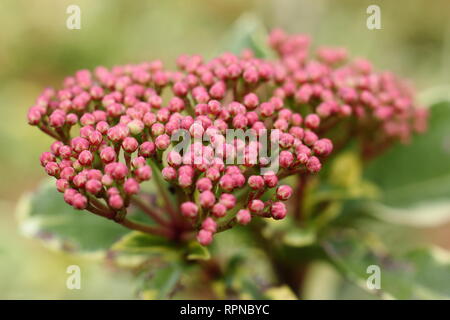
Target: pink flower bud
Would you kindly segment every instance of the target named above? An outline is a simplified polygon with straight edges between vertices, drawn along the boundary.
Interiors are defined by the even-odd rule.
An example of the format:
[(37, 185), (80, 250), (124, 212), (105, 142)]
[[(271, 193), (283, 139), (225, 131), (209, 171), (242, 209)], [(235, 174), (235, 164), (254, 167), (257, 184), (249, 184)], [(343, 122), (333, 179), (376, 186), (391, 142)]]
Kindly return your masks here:
[(275, 187), (278, 183), (278, 178), (276, 174), (272, 172), (268, 172), (263, 175), (263, 179), (266, 185), (270, 188), (271, 188)]
[(307, 130), (305, 132), (304, 130), (304, 135), (303, 140), (306, 145), (312, 146), (318, 139), (317, 135), (314, 132)]
[(319, 127), (320, 123), (320, 117), (316, 114), (310, 114), (305, 117), (305, 121), (304, 123), (307, 128), (312, 129), (316, 129)]
[(88, 140), (84, 138), (78, 137), (71, 139), (71, 146), (72, 150), (76, 152), (76, 153), (80, 153), (85, 150), (89, 149), (89, 147), (90, 145)]
[(115, 161), (116, 159), (116, 154), (113, 148), (111, 147), (107, 147), (101, 150), (100, 155), (101, 160), (105, 163), (110, 163)]
[(313, 146), (313, 150), (315, 153), (316, 154), (320, 156), (327, 156), (332, 152), (333, 146), (333, 145), (330, 139), (324, 138), (325, 139), (321, 139), (315, 142)]
[(194, 218), (197, 216), (198, 212), (198, 208), (196, 204), (192, 202), (186, 202), (182, 203), (180, 208), (181, 210), (182, 215), (188, 218)]
[(212, 214), (216, 217), (220, 218), (225, 216), (226, 214), (227, 208), (224, 204), (220, 203), (216, 203), (213, 207), (212, 210)]
[(239, 224), (244, 225), (248, 224), (251, 220), (251, 215), (249, 211), (245, 209), (242, 209), (238, 211), (236, 215), (236, 219)]
[(78, 210), (84, 210), (87, 206), (87, 198), (79, 193), (78, 193), (74, 195), (71, 201), (74, 208)]
[(64, 179), (68, 181), (72, 181), (76, 174), (75, 169), (72, 167), (65, 167), (65, 168), (61, 170), (60, 177), (62, 179)]
[(263, 177), (256, 175), (252, 175), (254, 176), (250, 176), (248, 180), (248, 184), (251, 188), (255, 190), (259, 190), (263, 188), (265, 183)]
[(149, 141), (142, 143), (140, 147), (139, 148), (139, 155), (140, 155), (146, 158), (150, 157), (155, 154), (156, 149), (156, 145), (152, 142)]
[(233, 179), (233, 178), (230, 174), (226, 174), (222, 176), (219, 181), (219, 186), (224, 190), (228, 192), (232, 191), (233, 190), (235, 185)]
[(63, 179), (59, 179), (57, 180), (56, 181), (56, 187), (59, 192), (64, 193), (70, 186), (69, 182), (67, 180)]
[(139, 168), (134, 171), (135, 178), (140, 181), (146, 181), (151, 179), (152, 175), (152, 171), (150, 166), (146, 165)]
[(261, 213), (264, 209), (265, 205), (263, 201), (258, 199), (257, 199), (250, 201), (250, 202), (248, 206), (249, 210), (253, 213), (257, 214)]
[(45, 166), (45, 171), (46, 171), (48, 175), (56, 177), (58, 177), (60, 173), (60, 168), (56, 162), (48, 162)]
[(81, 152), (78, 157), (78, 161), (79, 161), (81, 165), (85, 166), (89, 166), (92, 164), (93, 160), (93, 156), (91, 152), (87, 150), (85, 150)]
[(103, 189), (103, 185), (102, 184), (99, 180), (91, 179), (86, 182), (85, 187), (86, 191), (95, 195), (96, 194), (97, 194)]
[(134, 138), (132, 137), (128, 137), (124, 139), (122, 143), (122, 147), (126, 152), (131, 153), (135, 152), (137, 149), (139, 145), (137, 140)]
[(307, 169), (311, 172), (314, 173), (319, 172), (321, 168), (321, 164), (319, 159), (317, 157), (313, 156), (309, 158), (306, 164)]
[(120, 180), (124, 179), (127, 175), (128, 173), (128, 169), (126, 165), (120, 162), (116, 162), (114, 163), (108, 164), (108, 168), (107, 173), (111, 175), (112, 178), (116, 180)]
[(205, 246), (209, 245), (212, 241), (213, 237), (212, 236), (212, 232), (203, 229), (201, 230), (200, 230), (197, 236), (197, 240), (201, 245)]
[(165, 180), (170, 181), (175, 180), (177, 177), (177, 171), (173, 167), (167, 166), (169, 167), (164, 167), (162, 170), (162, 175)]
[(271, 207), (271, 214), (273, 218), (277, 220), (282, 219), (286, 216), (287, 212), (287, 210), (285, 204), (282, 202), (274, 202)]
[(160, 150), (165, 150), (169, 147), (170, 143), (170, 137), (166, 134), (162, 134), (155, 139), (155, 143), (156, 147)]
[(131, 134), (134, 135), (136, 135), (141, 134), (145, 127), (144, 122), (143, 122), (140, 120), (135, 119), (135, 120), (130, 121), (127, 125), (127, 126), (129, 129)]
[(200, 192), (199, 201), (201, 206), (205, 208), (212, 208), (216, 200), (214, 195), (215, 194), (210, 191), (205, 191), (201, 193)]
[(232, 209), (236, 204), (236, 198), (235, 196), (231, 194), (223, 193), (220, 197), (220, 198), (219, 202), (224, 205), (227, 209)]
[(49, 152), (45, 152), (41, 154), (40, 159), (41, 164), (44, 168), (49, 162), (55, 162), (56, 160), (55, 156), (51, 153)]
[(212, 233), (215, 233), (217, 229), (217, 223), (210, 217), (209, 217), (205, 219), (202, 224), (202, 229), (208, 231)]
[(244, 105), (249, 109), (254, 109), (258, 106), (259, 102), (259, 99), (257, 95), (253, 93), (248, 93), (244, 98)]
[(110, 207), (116, 210), (123, 208), (124, 204), (122, 197), (118, 194), (113, 194), (115, 195), (110, 196), (108, 200), (108, 203)]
[(284, 150), (280, 152), (279, 161), (281, 167), (284, 168), (288, 168), (292, 165), (294, 161), (294, 157), (292, 153), (286, 150)]
[(282, 185), (277, 188), (276, 195), (278, 199), (283, 201), (287, 200), (292, 196), (293, 192), (292, 188), (290, 186), (286, 185)]
[(211, 180), (205, 177), (206, 178), (202, 178), (197, 181), (196, 186), (197, 188), (200, 192), (209, 191), (212, 189), (212, 184)]
[(140, 185), (139, 184), (135, 179), (131, 178), (130, 178), (126, 180), (124, 184), (124, 191), (129, 195), (133, 195), (139, 193), (140, 189)]

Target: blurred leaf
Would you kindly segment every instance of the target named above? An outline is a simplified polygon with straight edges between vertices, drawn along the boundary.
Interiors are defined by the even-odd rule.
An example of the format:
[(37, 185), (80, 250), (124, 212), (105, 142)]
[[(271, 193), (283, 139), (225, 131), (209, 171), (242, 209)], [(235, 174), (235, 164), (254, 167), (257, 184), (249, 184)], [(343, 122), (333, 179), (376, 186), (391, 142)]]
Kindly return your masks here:
[(450, 200), (438, 200), (428, 203), (420, 203), (412, 207), (406, 208), (394, 208), (375, 202), (370, 202), (362, 204), (364, 212), (373, 216), (383, 221), (395, 224), (413, 227), (436, 227), (444, 224), (450, 222)]
[(307, 246), (313, 244), (316, 240), (316, 234), (312, 229), (300, 228), (296, 228), (291, 230), (290, 230), (284, 234), (283, 239), (284, 244), (295, 247), (300, 247)]
[(46, 181), (33, 193), (27, 194), (23, 196), (19, 203), (17, 211), (21, 231), (27, 236), (39, 238), (52, 247), (71, 251), (75, 250), (83, 252), (97, 252), (109, 249), (114, 242), (129, 231), (125, 228), (113, 222), (84, 211), (77, 211), (64, 202), (62, 194), (58, 192), (54, 186), (54, 180)]
[(419, 203), (427, 202), (445, 199), (450, 200), (450, 103), (446, 102), (432, 106), (430, 110), (429, 129), (425, 134), (415, 136), (410, 145), (397, 145), (390, 149), (387, 153), (370, 163), (365, 173), (366, 177), (377, 184), (384, 192), (382, 201), (387, 205), (409, 207)]
[(240, 54), (245, 49), (252, 49), (256, 57), (265, 58), (271, 57), (273, 54), (269, 47), (266, 45), (267, 34), (267, 30), (257, 16), (251, 13), (245, 13), (234, 23), (229, 32), (225, 37), (224, 46), (224, 50), (230, 51), (235, 54)]
[(211, 256), (209, 251), (207, 247), (200, 245), (197, 241), (190, 243), (187, 254), (187, 259), (190, 260), (209, 260)]
[[(343, 232), (330, 237), (322, 245), (333, 262), (346, 278), (358, 285), (362, 288), (385, 298), (408, 299), (450, 299), (450, 254), (440, 249), (417, 249), (400, 256), (394, 256), (388, 252), (373, 239), (365, 238), (355, 232)], [(368, 289), (366, 282), (373, 273), (368, 273), (367, 268), (372, 265), (379, 266), (381, 273), (381, 289)]]
[(178, 283), (179, 283), (182, 273), (183, 269), (181, 265), (177, 263), (173, 263), (158, 269), (148, 276), (143, 286), (143, 289), (140, 294), (142, 298), (146, 300), (165, 299), (170, 298), (174, 292)]
[(177, 248), (176, 248), (174, 244), (162, 237), (152, 235), (144, 233), (137, 231), (132, 231), (127, 234), (113, 245), (111, 250), (120, 251), (134, 253), (164, 253), (175, 252)]
[(282, 285), (284, 286), (274, 287), (270, 288), (265, 291), (265, 294), (269, 299), (274, 300), (297, 300), (297, 297), (287, 285)]

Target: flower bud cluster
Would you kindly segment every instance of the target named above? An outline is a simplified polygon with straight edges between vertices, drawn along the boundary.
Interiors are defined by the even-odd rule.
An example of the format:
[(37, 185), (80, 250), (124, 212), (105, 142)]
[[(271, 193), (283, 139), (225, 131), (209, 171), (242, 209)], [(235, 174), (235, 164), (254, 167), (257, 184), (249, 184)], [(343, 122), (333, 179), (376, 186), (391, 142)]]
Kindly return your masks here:
[[(110, 69), (99, 67), (92, 72), (84, 69), (65, 79), (61, 90), (45, 89), (28, 113), (28, 122), (56, 139), (49, 151), (42, 154), (40, 160), (48, 175), (55, 177), (57, 190), (63, 193), (65, 201), (77, 209), (85, 209), (95, 212), (106, 210), (116, 213), (126, 213), (133, 197), (140, 195), (140, 184), (152, 178), (152, 166), (178, 193), (178, 216), (188, 222), (188, 231), (195, 231), (199, 242), (204, 245), (210, 244), (214, 234), (236, 224), (246, 225), (255, 217), (282, 219), (287, 215), (286, 201), (293, 195), (292, 187), (278, 183), (285, 177), (297, 173), (312, 174), (320, 171), (323, 161), (333, 150), (333, 129), (337, 128), (351, 137), (358, 135), (368, 153), (395, 140), (407, 141), (414, 131), (423, 131), (426, 126), (426, 112), (413, 106), (413, 91), (390, 73), (375, 73), (369, 62), (362, 60), (348, 61), (345, 49), (320, 48), (315, 58), (308, 58), (309, 38), (299, 35), (291, 36), (278, 29), (269, 36), (269, 43), (279, 56), (276, 60), (258, 59), (248, 49), (239, 56), (227, 52), (207, 62), (199, 55), (182, 55), (177, 60), (177, 70), (169, 71), (158, 60), (134, 65), (115, 66)], [(266, 147), (260, 139), (268, 136), (269, 143), (276, 142), (279, 149), (275, 156), (259, 156)], [(182, 150), (176, 147), (182, 133), (188, 136), (188, 142)], [(274, 197), (264, 202), (263, 195), (272, 188)], [(229, 130), (246, 133), (244, 137), (237, 135), (229, 139)], [(271, 161), (279, 162), (279, 170), (270, 170)]]

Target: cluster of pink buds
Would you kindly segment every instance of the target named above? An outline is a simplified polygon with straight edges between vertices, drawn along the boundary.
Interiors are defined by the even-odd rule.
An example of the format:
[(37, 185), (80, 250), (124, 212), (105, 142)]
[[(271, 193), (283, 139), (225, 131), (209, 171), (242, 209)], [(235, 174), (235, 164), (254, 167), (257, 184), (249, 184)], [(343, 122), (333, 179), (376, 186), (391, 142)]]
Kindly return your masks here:
[[(397, 140), (406, 141), (413, 131), (423, 131), (426, 125), (426, 112), (413, 106), (413, 91), (389, 73), (374, 73), (370, 64), (362, 59), (347, 63), (346, 51), (339, 49), (319, 48), (316, 59), (308, 59), (309, 38), (303, 36), (290, 36), (277, 29), (269, 36), (269, 43), (280, 55), (275, 61), (255, 58), (249, 49), (237, 56), (228, 52), (207, 62), (199, 55), (178, 57), (178, 71), (168, 71), (159, 60), (135, 65), (116, 66), (111, 69), (99, 67), (92, 73), (86, 70), (78, 71), (75, 76), (66, 78), (61, 90), (45, 89), (28, 113), (28, 121), (55, 139), (48, 152), (43, 153), (40, 160), (47, 173), (56, 178), (56, 186), (68, 204), (115, 220), (137, 230), (154, 233), (156, 229), (125, 220), (130, 205), (134, 204), (145, 210), (160, 226), (158, 234), (181, 239), (180, 233), (193, 233), (202, 245), (210, 244), (215, 233), (225, 230), (236, 224), (247, 225), (254, 217), (282, 219), (287, 215), (286, 201), (293, 195), (293, 188), (279, 183), (284, 177), (297, 174), (313, 174), (320, 171), (323, 161), (337, 146), (341, 147), (354, 135), (359, 135), (365, 153), (369, 154)], [(166, 215), (160, 207), (153, 210), (143, 199), (140, 184), (152, 178), (152, 167), (170, 186), (172, 194), (164, 196)], [(266, 135), (270, 144), (276, 143), (277, 148), (269, 158), (264, 152)], [(152, 179), (164, 190), (168, 189), (162, 180)], [(333, 130), (339, 130), (339, 141), (334, 141)], [(262, 200), (268, 192), (274, 195), (268, 200)], [(179, 148), (181, 136), (184, 140), (183, 148)], [(272, 169), (272, 162), (277, 162), (280, 166)], [(177, 210), (172, 207), (173, 198), (177, 203)]]

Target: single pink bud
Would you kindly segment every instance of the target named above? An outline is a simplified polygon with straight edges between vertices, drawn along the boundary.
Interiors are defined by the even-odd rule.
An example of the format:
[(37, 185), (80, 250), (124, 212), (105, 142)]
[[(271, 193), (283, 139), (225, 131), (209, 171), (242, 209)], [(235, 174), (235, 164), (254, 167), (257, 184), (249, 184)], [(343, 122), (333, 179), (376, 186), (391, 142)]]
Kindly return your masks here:
[(78, 157), (78, 161), (79, 161), (81, 165), (85, 166), (89, 166), (92, 164), (93, 160), (93, 156), (91, 152), (87, 150), (85, 150), (81, 152)]
[(305, 121), (304, 123), (307, 128), (312, 129), (316, 129), (319, 127), (320, 123), (320, 117), (316, 114), (310, 114), (305, 117)]
[(93, 145), (96, 146), (100, 145), (103, 139), (102, 133), (101, 133), (98, 131), (94, 131), (92, 132), (91, 132), (88, 138), (89, 142)]
[(333, 145), (330, 139), (324, 138), (319, 140), (318, 140), (314, 143), (313, 148), (314, 153), (320, 156), (327, 156), (332, 152), (333, 146)]
[(242, 209), (238, 211), (236, 215), (236, 219), (239, 224), (244, 225), (248, 224), (251, 220), (251, 215), (249, 211), (245, 209)]
[(145, 126), (143, 121), (136, 119), (129, 122), (128, 122), (127, 126), (129, 129), (131, 134), (133, 135), (137, 135), (141, 133), (144, 130)]
[(92, 113), (86, 113), (81, 116), (80, 121), (81, 125), (84, 126), (94, 125), (96, 122), (96, 120)]
[(156, 145), (152, 142), (149, 141), (142, 143), (139, 148), (139, 155), (140, 155), (146, 158), (149, 157), (150, 157), (155, 154), (156, 149)]
[(122, 143), (122, 147), (126, 152), (131, 153), (135, 152), (137, 149), (139, 145), (137, 140), (134, 138), (132, 137), (128, 137), (124, 139)]
[(201, 245), (205, 246), (209, 245), (212, 241), (213, 239), (212, 232), (203, 229), (201, 230), (200, 230), (197, 236), (197, 240)]
[(128, 169), (126, 165), (120, 162), (115, 162), (117, 163), (112, 163), (108, 165), (111, 169), (109, 173), (113, 179), (117, 180), (121, 180), (125, 178), (126, 177), (128, 173)]
[(116, 210), (123, 208), (124, 204), (124, 202), (122, 198), (119, 194), (113, 194), (115, 195), (110, 196), (108, 200), (108, 203), (110, 207)]
[(56, 162), (48, 162), (45, 166), (45, 171), (46, 171), (48, 175), (56, 177), (58, 177), (60, 173), (60, 168)]
[(155, 139), (155, 143), (156, 147), (160, 150), (165, 150), (169, 147), (170, 143), (170, 137), (166, 134), (162, 134)]
[(210, 179), (205, 177), (200, 179), (199, 179), (196, 184), (197, 189), (201, 192), (208, 191), (210, 191), (212, 188), (212, 183)]
[(292, 188), (290, 186), (286, 185), (282, 185), (277, 188), (276, 195), (278, 199), (283, 201), (287, 200), (292, 196), (293, 192)]
[(263, 117), (268, 117), (272, 116), (275, 111), (275, 109), (274, 105), (270, 102), (265, 102), (260, 105), (260, 112)]
[(224, 204), (220, 203), (216, 203), (213, 207), (212, 210), (212, 214), (216, 217), (220, 218), (225, 216), (226, 214), (227, 208)]
[(281, 167), (284, 168), (288, 168), (292, 165), (294, 161), (294, 157), (293, 155), (290, 151), (284, 150), (280, 152), (279, 161)]
[(271, 188), (275, 187), (278, 183), (278, 178), (276, 174), (272, 172), (268, 172), (263, 175), (263, 179), (266, 185), (270, 188)]
[(257, 190), (264, 188), (265, 183), (263, 177), (262, 177), (258, 175), (251, 175), (248, 180), (248, 184), (252, 189)]
[(133, 195), (139, 193), (140, 189), (140, 185), (139, 184), (135, 179), (131, 178), (130, 178), (126, 180), (124, 184), (124, 190), (126, 194)]
[(66, 117), (65, 113), (59, 110), (55, 110), (50, 116), (49, 118), (49, 122), (50, 126), (57, 128), (61, 128), (64, 125)]
[(29, 125), (37, 125), (40, 121), (42, 117), (42, 113), (41, 112), (38, 108), (33, 107), (31, 108), (30, 108), (27, 115)]
[(244, 105), (249, 109), (254, 109), (258, 106), (259, 102), (259, 99), (257, 95), (253, 93), (248, 93), (244, 98)]
[(234, 183), (232, 175), (228, 174), (226, 174), (222, 176), (219, 181), (219, 186), (224, 190), (228, 192), (232, 191), (234, 188)]
[(109, 129), (109, 124), (105, 121), (102, 121), (98, 122), (96, 126), (96, 130), (102, 134), (102, 135), (107, 133)]
[(62, 179), (64, 179), (68, 181), (72, 181), (76, 174), (75, 169), (72, 167), (65, 167), (65, 168), (61, 170), (60, 177)]
[(168, 181), (175, 180), (177, 177), (177, 172), (175, 168), (169, 166), (162, 168), (162, 175), (164, 179)]
[(285, 204), (282, 202), (274, 202), (271, 207), (271, 214), (273, 218), (277, 220), (282, 219), (286, 216), (287, 212), (287, 210)]
[(198, 208), (196, 204), (192, 202), (188, 201), (190, 202), (186, 202), (182, 203), (180, 208), (181, 210), (182, 215), (188, 218), (194, 218), (197, 216), (198, 212)]
[(102, 177), (101, 181), (104, 186), (109, 187), (113, 185), (114, 181), (110, 175), (106, 174)]
[(69, 182), (65, 179), (60, 179), (56, 180), (56, 187), (59, 192), (64, 193), (70, 186)]
[(202, 229), (208, 231), (212, 232), (210, 233), (215, 233), (217, 229), (217, 223), (210, 217), (209, 217), (205, 219), (202, 224)]
[(317, 135), (314, 132), (307, 130), (303, 132), (305, 133), (304, 134), (303, 141), (306, 145), (311, 146), (315, 143), (318, 139)]
[(101, 171), (97, 169), (92, 169), (88, 171), (87, 175), (88, 179), (94, 179), (100, 181), (101, 181), (103, 175), (102, 171)]
[(134, 168), (139, 168), (147, 164), (145, 157), (139, 156), (132, 159), (131, 164), (133, 167)]
[(152, 177), (152, 171), (150, 166), (146, 165), (139, 168), (134, 171), (135, 178), (139, 181), (146, 181), (151, 179)]
[(98, 180), (94, 179), (91, 179), (86, 182), (85, 187), (86, 191), (95, 195), (96, 194), (98, 194), (103, 188), (103, 187), (102, 183)]
[(79, 193), (78, 193), (74, 195), (71, 201), (74, 208), (78, 210), (82, 210), (86, 208), (87, 206), (87, 198)]
[(321, 164), (319, 159), (317, 157), (313, 156), (309, 158), (306, 164), (307, 169), (311, 172), (314, 173), (319, 172), (321, 168)]
[(116, 153), (112, 147), (106, 147), (105, 149), (104, 147), (100, 153), (100, 156), (101, 160), (105, 163), (110, 163), (115, 161), (116, 159)]
[(87, 175), (82, 172), (78, 174), (73, 178), (73, 183), (76, 187), (81, 188), (83, 188), (88, 180)]
[(214, 194), (210, 190), (200, 193), (199, 200), (201, 206), (205, 208), (212, 208), (215, 203), (216, 200)]
[(264, 209), (265, 205), (263, 201), (258, 199), (257, 199), (250, 201), (250, 202), (248, 206), (249, 210), (253, 213), (257, 214), (261, 213)]
[(219, 202), (224, 205), (227, 209), (232, 209), (236, 204), (236, 198), (233, 194), (223, 193), (220, 197), (220, 198)]

